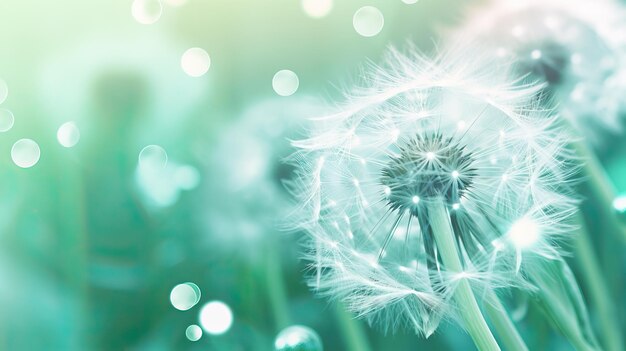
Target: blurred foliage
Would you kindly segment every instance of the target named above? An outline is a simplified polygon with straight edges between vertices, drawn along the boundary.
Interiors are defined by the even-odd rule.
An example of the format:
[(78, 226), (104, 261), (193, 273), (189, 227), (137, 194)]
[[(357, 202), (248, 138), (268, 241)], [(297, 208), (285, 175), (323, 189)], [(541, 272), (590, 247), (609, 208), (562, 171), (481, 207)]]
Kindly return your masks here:
[[(274, 204), (290, 201), (280, 190), (256, 191), (262, 183), (252, 183), (253, 197), (226, 186), (238, 170), (222, 164), (234, 160), (246, 165), (251, 148), (233, 156), (221, 143), (224, 135), (232, 136), (231, 142), (246, 144), (248, 134), (228, 134), (251, 108), (277, 98), (286, 103), (309, 95), (331, 99), (341, 94), (340, 86), (358, 75), (358, 66), (377, 60), (389, 44), (401, 46), (409, 39), (425, 51), (432, 50), (437, 30), (460, 16), (464, 2), (457, 0), (422, 0), (410, 6), (399, 0), (374, 3), (385, 16), (385, 26), (378, 36), (364, 39), (352, 29), (352, 13), (369, 2), (336, 0), (330, 14), (317, 20), (306, 16), (299, 1), (190, 0), (179, 8), (165, 4), (161, 19), (152, 25), (140, 25), (131, 17), (131, 1), (100, 2), (76, 1), (3, 0), (0, 4), (0, 48), (0, 78), (7, 82), (9, 97), (1, 106), (15, 113), (15, 127), (0, 135), (0, 319), (0, 349), (18, 350), (271, 350), (277, 333), (289, 324), (311, 326), (320, 335), (326, 350), (347, 350), (341, 307), (316, 298), (304, 282), (305, 263), (298, 261), (300, 233), (284, 233), (273, 219), (285, 215)], [(138, 184), (138, 154), (148, 144), (161, 145), (167, 152), (169, 164), (188, 165), (198, 172), (200, 183), (193, 188), (173, 190), (160, 202)], [(384, 335), (357, 322), (372, 350), (465, 349), (473, 347), (468, 337), (456, 326), (446, 326), (427, 341), (407, 333)], [(231, 330), (222, 335), (205, 335), (193, 343), (184, 336), (187, 326), (198, 323), (198, 311), (204, 303), (217, 299), (229, 305), (235, 317)], [(615, 137), (614, 147), (604, 151), (601, 157), (619, 189), (626, 192), (626, 140)], [(200, 78), (187, 77), (180, 68), (179, 57), (189, 47), (202, 47), (211, 55), (210, 72)], [(33, 168), (19, 169), (10, 158), (11, 145), (20, 138), (36, 139), (41, 149), (41, 159)], [(170, 305), (169, 293), (176, 284), (193, 281), (203, 290), (200, 303), (188, 311), (178, 311)], [(542, 327), (541, 317), (531, 308), (520, 329), (544, 349), (562, 349), (558, 341)], [(299, 75), (300, 89), (291, 97), (277, 97), (271, 88), (272, 75), (282, 69), (291, 69)], [(56, 129), (65, 121), (77, 121), (82, 137), (74, 148), (64, 148), (56, 142)], [(597, 248), (612, 266), (624, 267), (624, 256), (598, 238)], [(276, 318), (272, 294), (283, 294), (286, 320)], [(623, 273), (613, 272), (614, 297), (624, 296)], [(261, 116), (285, 113), (279, 102), (263, 109)], [(157, 173), (157, 188), (171, 186), (171, 179)], [(277, 186), (288, 170), (273, 170)], [(284, 143), (289, 131), (266, 142)], [(281, 122), (268, 118), (268, 128), (278, 128)], [(284, 291), (274, 291), (276, 279), (283, 281)], [(257, 237), (242, 235), (252, 225)], [(267, 273), (278, 268), (278, 276)], [(279, 156), (267, 162), (279, 163)]]

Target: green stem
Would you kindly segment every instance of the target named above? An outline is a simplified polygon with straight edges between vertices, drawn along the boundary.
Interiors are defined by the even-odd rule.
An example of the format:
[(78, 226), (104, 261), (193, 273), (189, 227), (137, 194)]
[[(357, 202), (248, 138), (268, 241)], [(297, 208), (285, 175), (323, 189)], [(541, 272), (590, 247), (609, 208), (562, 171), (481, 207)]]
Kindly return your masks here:
[(369, 351), (371, 350), (367, 341), (367, 336), (360, 322), (356, 320), (344, 309), (343, 305), (339, 304), (335, 306), (335, 313), (344, 338), (346, 343), (346, 350), (351, 351)]
[(613, 207), (613, 202), (616, 196), (616, 192), (610, 179), (595, 154), (584, 141), (578, 141), (572, 144), (577, 153), (583, 160), (583, 174), (587, 179), (585, 184), (588, 188), (591, 197), (593, 197), (589, 200), (600, 206), (600, 215), (605, 217), (608, 224), (615, 229), (611, 232), (624, 243), (626, 243), (626, 226), (622, 223)]
[(279, 331), (290, 325), (290, 318), (287, 305), (287, 295), (281, 267), (278, 257), (279, 257), (276, 248), (277, 242), (272, 238), (267, 240), (268, 244), (268, 248), (266, 251), (265, 264), (266, 262), (266, 282), (267, 292), (275, 322), (275, 326)]
[(617, 328), (619, 324), (613, 312), (612, 301), (607, 285), (604, 279), (591, 243), (584, 219), (581, 214), (577, 214), (577, 222), (579, 229), (575, 239), (576, 261), (584, 278), (582, 281), (586, 284), (591, 300), (597, 311), (606, 350), (613, 351), (622, 351), (621, 334)]
[(517, 351), (528, 351), (528, 348), (508, 314), (505, 308), (502, 304), (500, 300), (492, 290), (487, 293), (487, 303), (485, 305), (485, 309), (486, 313), (496, 330), (503, 344), (506, 348), (506, 350)]
[[(466, 328), (478, 349), (482, 351), (491, 350), (501, 350), (498, 345), (481, 312), (475, 297), (468, 281), (462, 278), (459, 282), (455, 290), (454, 295), (457, 305)], [(428, 213), (438, 251), (447, 270), (453, 272), (462, 272), (463, 270), (448, 213), (443, 200), (438, 200), (428, 205)]]

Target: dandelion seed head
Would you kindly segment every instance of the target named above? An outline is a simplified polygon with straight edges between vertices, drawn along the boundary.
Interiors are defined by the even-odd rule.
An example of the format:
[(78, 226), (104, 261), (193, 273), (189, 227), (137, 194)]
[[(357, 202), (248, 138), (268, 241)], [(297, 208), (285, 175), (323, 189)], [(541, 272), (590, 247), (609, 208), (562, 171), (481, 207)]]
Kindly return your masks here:
[[(557, 161), (565, 151), (566, 137), (554, 128), (557, 116), (539, 107), (538, 96), (542, 86), (519, 85), (508, 67), (467, 48), (443, 51), (433, 59), (411, 52), (405, 54), (392, 50), (382, 65), (366, 76), (366, 85), (347, 92), (347, 101), (331, 114), (315, 118), (308, 138), (292, 142), (297, 148), (297, 178), (302, 180), (293, 190), (301, 205), (293, 225), (305, 229), (311, 240), (307, 257), (315, 276), (309, 282), (321, 295), (340, 300), (358, 316), (389, 330), (405, 327), (425, 336), (433, 334), (442, 319), (457, 319), (456, 306), (452, 297), (460, 277), (478, 288), (528, 286), (523, 274), (514, 274), (526, 267), (525, 262), (533, 257), (554, 254), (553, 241), (566, 235), (571, 228), (563, 224), (575, 210), (576, 202), (570, 196), (566, 184), (570, 175), (566, 164)], [(448, 271), (438, 255), (429, 210), (435, 204), (442, 204), (465, 261), (462, 272)], [(532, 219), (541, 233), (540, 238), (526, 248), (521, 260), (517, 249), (510, 240), (511, 227), (521, 218)], [(465, 121), (464, 129), (458, 129), (459, 119)], [(353, 143), (353, 135), (359, 135), (360, 144)], [(335, 206), (325, 206), (332, 199)]]
[[(526, 75), (526, 81), (538, 81), (546, 83), (544, 104), (557, 108), (560, 114), (583, 136), (589, 140), (597, 147), (604, 147), (604, 133), (621, 131), (620, 119), (626, 109), (626, 105), (621, 98), (626, 92), (626, 84), (623, 79), (626, 68), (625, 52), (626, 36), (626, 10), (613, 1), (603, 0), (591, 2), (580, 0), (571, 1), (565, 0), (544, 1), (540, 0), (517, 1), (513, 0), (492, 0), (470, 12), (465, 22), (449, 35), (452, 42), (470, 38), (504, 62), (513, 62), (519, 74)], [(586, 88), (582, 89), (581, 82)]]

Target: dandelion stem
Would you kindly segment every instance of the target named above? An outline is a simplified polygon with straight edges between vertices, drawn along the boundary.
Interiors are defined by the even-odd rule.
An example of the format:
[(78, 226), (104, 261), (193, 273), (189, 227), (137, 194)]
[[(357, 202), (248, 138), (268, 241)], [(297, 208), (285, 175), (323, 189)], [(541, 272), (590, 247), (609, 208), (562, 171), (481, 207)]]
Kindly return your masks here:
[(586, 185), (591, 197), (589, 200), (597, 204), (601, 207), (599, 213), (604, 216), (608, 224), (614, 229), (612, 232), (620, 240), (626, 244), (626, 226), (620, 220), (612, 205), (616, 195), (616, 192), (611, 181), (600, 162), (597, 158), (595, 154), (584, 141), (577, 141), (572, 144), (577, 153), (583, 160), (583, 174), (587, 179)]
[(370, 351), (371, 349), (367, 341), (367, 337), (360, 322), (352, 317), (345, 309), (343, 305), (339, 304), (335, 306), (335, 311), (338, 322), (345, 340), (346, 351)]
[(611, 351), (622, 351), (623, 349), (620, 338), (621, 333), (616, 329), (619, 325), (615, 317), (611, 303), (611, 297), (594, 252), (585, 223), (584, 218), (578, 212), (577, 216), (578, 232), (575, 238), (576, 262), (578, 262), (584, 278), (582, 280), (586, 285), (592, 302), (595, 306), (599, 316), (599, 320), (606, 350)]
[(502, 304), (500, 300), (492, 290), (487, 293), (487, 304), (485, 304), (485, 308), (487, 315), (498, 333), (502, 342), (507, 350), (516, 351), (528, 351), (528, 348), (508, 314), (505, 308)]
[[(466, 328), (478, 349), (482, 351), (501, 350), (497, 343), (482, 314), (468, 280), (461, 279), (456, 288), (454, 295), (457, 305)], [(438, 252), (447, 270), (454, 272), (462, 272), (463, 268), (457, 247), (448, 212), (444, 204), (443, 200), (437, 200), (428, 205), (428, 214), (437, 246)]]

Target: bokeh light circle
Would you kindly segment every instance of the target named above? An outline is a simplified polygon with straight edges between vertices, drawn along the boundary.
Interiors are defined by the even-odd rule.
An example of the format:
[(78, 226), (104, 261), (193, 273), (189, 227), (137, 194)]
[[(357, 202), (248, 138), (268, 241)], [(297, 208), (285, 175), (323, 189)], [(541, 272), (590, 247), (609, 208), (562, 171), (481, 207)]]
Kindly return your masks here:
[(365, 37), (371, 37), (377, 35), (382, 29), (384, 25), (384, 19), (383, 15), (378, 8), (371, 6), (364, 6), (356, 11), (353, 17), (353, 26), (357, 33)]
[(0, 132), (6, 132), (8, 131), (13, 127), (14, 123), (14, 117), (13, 113), (9, 110), (0, 108)]
[(160, 146), (156, 145), (149, 145), (144, 147), (139, 154), (139, 166), (144, 167), (151, 169), (165, 168), (167, 164), (168, 158), (166, 151)]
[(0, 79), (0, 104), (1, 104), (7, 99), (8, 95), (8, 88), (7, 84), (4, 80)]
[(274, 90), (278, 95), (283, 96), (289, 96), (295, 93), (299, 86), (299, 79), (297, 75), (293, 71), (287, 70), (279, 70), (274, 76), (272, 82), (272, 86)]
[(79, 142), (80, 138), (80, 132), (78, 128), (74, 122), (66, 122), (59, 127), (57, 131), (57, 139), (59, 144), (67, 148), (70, 148), (74, 146)]
[(180, 284), (176, 285), (171, 291), (170, 296), (170, 301), (174, 308), (179, 310), (184, 311), (188, 310), (195, 306), (200, 300), (201, 296), (201, 292), (198, 286), (191, 282), (187, 282)]
[(161, 2), (158, 0), (134, 0), (131, 6), (131, 13), (133, 17), (138, 23), (143, 24), (152, 24), (158, 21), (161, 17), (163, 8)]
[(25, 168), (29, 168), (35, 165), (39, 161), (40, 157), (40, 149), (38, 144), (34, 141), (30, 139), (21, 139), (15, 142), (11, 150), (11, 157), (13, 161), (18, 167)]
[(276, 351), (323, 351), (323, 346), (320, 338), (316, 332), (310, 328), (304, 326), (296, 325), (295, 326), (291, 326), (284, 329), (278, 334), (275, 340), (274, 345)]
[(220, 301), (211, 301), (203, 306), (199, 315), (200, 324), (205, 331), (210, 334), (217, 335), (223, 334), (230, 329), (233, 321), (233, 315), (231, 309), (224, 303)]
[(200, 174), (198, 170), (194, 167), (187, 165), (183, 165), (185, 166), (178, 167), (175, 172), (174, 177), (177, 186), (181, 189), (185, 190), (189, 190), (193, 189), (197, 187), (200, 181)]
[(188, 340), (193, 341), (198, 341), (202, 336), (202, 329), (197, 325), (194, 324), (189, 326), (186, 329), (185, 334)]
[(210, 67), (211, 61), (209, 54), (202, 48), (195, 47), (191, 48), (184, 52), (181, 58), (181, 67), (186, 74), (192, 77), (199, 77), (207, 73)]
[(621, 194), (616, 197), (613, 202), (613, 208), (622, 219), (622, 220), (626, 220), (626, 194)]
[(304, 11), (307, 15), (313, 18), (320, 18), (324, 17), (329, 14), (332, 9), (333, 5), (333, 0), (302, 0), (301, 4)]

